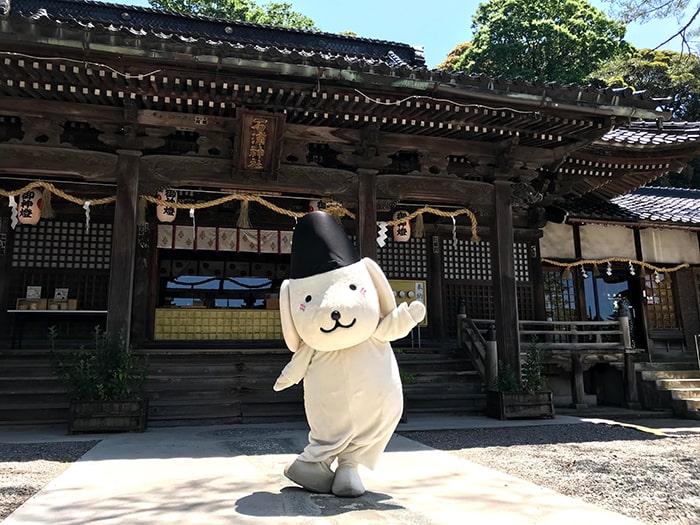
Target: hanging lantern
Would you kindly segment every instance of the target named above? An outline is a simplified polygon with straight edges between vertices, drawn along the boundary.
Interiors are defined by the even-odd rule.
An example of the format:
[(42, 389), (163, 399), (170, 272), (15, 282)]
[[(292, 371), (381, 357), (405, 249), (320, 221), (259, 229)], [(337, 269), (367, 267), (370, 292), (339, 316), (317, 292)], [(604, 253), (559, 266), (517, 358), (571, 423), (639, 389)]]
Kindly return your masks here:
[(41, 217), (41, 210), (43, 193), (41, 189), (35, 188), (36, 189), (28, 190), (20, 195), (17, 214), (18, 220), (21, 224), (36, 225), (39, 221)]
[(178, 197), (176, 189), (166, 188), (157, 192), (157, 199), (163, 202), (163, 204), (158, 204), (156, 211), (158, 221), (167, 223), (172, 222), (176, 219), (177, 209), (173, 204), (177, 204)]
[[(410, 240), (411, 234), (411, 228), (410, 221), (406, 221), (397, 224), (393, 226), (393, 237), (396, 242), (406, 242)], [(409, 212), (405, 210), (397, 210), (393, 215), (393, 220), (400, 220), (408, 216), (409, 216)]]
[(331, 202), (321, 199), (314, 199), (309, 201), (308, 206), (308, 212), (310, 213), (316, 211), (324, 211), (330, 206)]

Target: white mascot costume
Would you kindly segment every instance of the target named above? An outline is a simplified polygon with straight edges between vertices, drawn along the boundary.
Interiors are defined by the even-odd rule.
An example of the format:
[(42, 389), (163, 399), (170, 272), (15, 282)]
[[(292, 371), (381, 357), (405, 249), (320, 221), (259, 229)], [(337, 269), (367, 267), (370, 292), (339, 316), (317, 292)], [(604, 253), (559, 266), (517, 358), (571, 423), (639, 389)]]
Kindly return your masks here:
[[(290, 279), (283, 281), (280, 292), (280, 315), (285, 342), (294, 355), (275, 383), (274, 390), (280, 391), (304, 380), (305, 411), (310, 428), (309, 443), (295, 461), (285, 468), (285, 476), (311, 492), (330, 493), (343, 497), (360, 497), (365, 491), (358, 472), (358, 464), (373, 469), (396, 427), (403, 410), (402, 388), (397, 364), (389, 342), (407, 335), (425, 317), (425, 306), (419, 302), (397, 306), (392, 290), (383, 272), (373, 260), (360, 258), (350, 240), (333, 217), (325, 212), (312, 212), (300, 219), (293, 235)], [(334, 472), (331, 467), (336, 459), (338, 464)]]

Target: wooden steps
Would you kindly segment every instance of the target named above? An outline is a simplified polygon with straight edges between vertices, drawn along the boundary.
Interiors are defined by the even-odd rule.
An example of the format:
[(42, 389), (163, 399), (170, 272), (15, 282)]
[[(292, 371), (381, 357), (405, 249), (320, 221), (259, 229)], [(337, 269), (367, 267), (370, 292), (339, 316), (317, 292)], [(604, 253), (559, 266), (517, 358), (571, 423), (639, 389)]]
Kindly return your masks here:
[[(145, 394), (149, 399), (149, 425), (160, 426), (177, 424), (244, 423), (254, 422), (304, 420), (303, 389), (299, 385), (281, 392), (273, 392), (272, 385), (292, 355), (285, 348), (265, 349), (260, 348), (240, 349), (211, 348), (201, 349), (169, 349), (160, 347), (153, 349), (141, 349), (136, 352), (148, 356), (149, 375), (144, 386)], [(410, 378), (404, 385), (407, 414), (450, 413), (482, 413), (485, 405), (482, 384), (468, 361), (450, 349), (435, 348), (401, 350), (396, 356), (404, 376)], [(65, 387), (55, 374), (52, 356), (48, 350), (4, 351), (0, 352), (0, 423), (56, 423), (67, 421), (69, 400)]]

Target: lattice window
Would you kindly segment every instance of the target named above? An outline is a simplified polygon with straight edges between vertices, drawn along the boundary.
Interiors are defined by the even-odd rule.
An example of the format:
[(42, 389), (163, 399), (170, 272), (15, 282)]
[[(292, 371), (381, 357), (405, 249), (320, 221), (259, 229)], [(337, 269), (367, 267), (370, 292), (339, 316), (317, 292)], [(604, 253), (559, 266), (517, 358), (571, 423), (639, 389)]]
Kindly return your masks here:
[(675, 300), (673, 292), (673, 286), (671, 274), (659, 274), (660, 281), (657, 283), (652, 274), (646, 274), (644, 278), (647, 303), (647, 310), (650, 329), (661, 329), (666, 328), (675, 329), (679, 328), (678, 319), (676, 312)]
[(552, 270), (544, 270), (543, 272), (545, 303), (546, 315), (556, 321), (574, 321), (578, 319), (576, 307), (573, 278), (563, 279), (560, 271)]
[(529, 243), (523, 242), (516, 242), (514, 245), (515, 271), (516, 282), (530, 282), (530, 277), (529, 252), (530, 247)]
[[(492, 277), (491, 268), (491, 262), (490, 245), (488, 241), (475, 242), (459, 239), (455, 247), (452, 238), (443, 238), (443, 267), (445, 279), (464, 280), (485, 280), (490, 281)], [(514, 244), (515, 266), (515, 274), (517, 282), (530, 282), (529, 252), (529, 244), (524, 242), (518, 242)]]
[(384, 272), (389, 279), (414, 279), (423, 280), (427, 279), (428, 271), (426, 240), (425, 238), (412, 238), (406, 242), (396, 242), (388, 238), (384, 247), (379, 247), (377, 251), (377, 261)]
[(443, 271), (446, 279), (463, 280), (480, 280), (487, 281), (491, 280), (490, 244), (486, 241), (474, 242), (458, 239), (455, 247), (452, 239), (448, 238), (443, 238)]
[[(450, 283), (445, 286), (446, 309), (448, 320), (448, 337), (456, 337), (456, 319), (460, 299), (464, 300), (466, 307), (466, 316), (472, 319), (495, 319), (495, 310), (493, 296), (493, 288), (491, 284)], [(517, 297), (518, 317), (522, 320), (534, 319), (534, 290), (532, 285), (523, 284), (517, 286)]]
[(35, 226), (25, 225), (18, 225), (14, 235), (12, 266), (19, 268), (54, 268), (100, 270), (108, 270), (110, 263), (112, 224), (106, 223), (91, 223), (89, 232), (85, 232), (85, 224), (81, 222), (55, 221), (42, 221)]

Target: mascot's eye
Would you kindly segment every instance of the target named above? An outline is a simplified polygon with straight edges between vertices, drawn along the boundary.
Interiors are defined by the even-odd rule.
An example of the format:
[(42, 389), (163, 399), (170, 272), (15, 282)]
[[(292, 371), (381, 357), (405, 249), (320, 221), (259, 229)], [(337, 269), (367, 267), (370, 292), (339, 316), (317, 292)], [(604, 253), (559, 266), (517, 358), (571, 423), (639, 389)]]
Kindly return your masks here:
[(349, 286), (351, 290), (356, 290), (357, 288), (357, 286), (353, 284), (352, 284)]
[(305, 299), (305, 300), (307, 303), (311, 301), (312, 300), (312, 296), (311, 295), (307, 295)]

